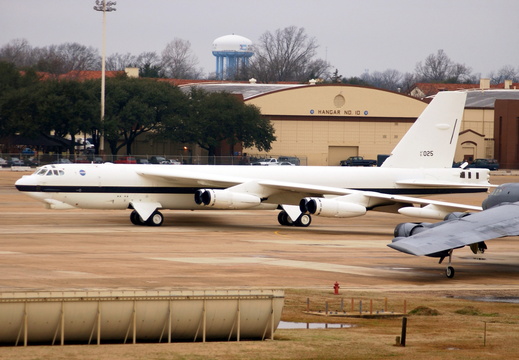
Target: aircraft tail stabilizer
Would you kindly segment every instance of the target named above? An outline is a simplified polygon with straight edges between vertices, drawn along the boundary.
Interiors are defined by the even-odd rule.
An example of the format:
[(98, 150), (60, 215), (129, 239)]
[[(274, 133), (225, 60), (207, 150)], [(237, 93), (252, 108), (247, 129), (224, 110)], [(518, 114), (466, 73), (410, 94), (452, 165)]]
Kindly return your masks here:
[(381, 166), (391, 168), (451, 168), (454, 158), (467, 95), (466, 92), (439, 92), (404, 136)]

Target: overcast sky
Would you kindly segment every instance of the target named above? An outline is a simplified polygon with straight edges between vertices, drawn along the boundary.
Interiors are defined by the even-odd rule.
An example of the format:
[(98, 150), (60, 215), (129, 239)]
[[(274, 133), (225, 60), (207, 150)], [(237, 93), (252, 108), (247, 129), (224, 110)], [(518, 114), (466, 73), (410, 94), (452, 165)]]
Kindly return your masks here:
[[(257, 1), (235, 0), (117, 0), (116, 11), (107, 14), (107, 54), (126, 53), (137, 55), (146, 51), (154, 51), (160, 54), (167, 44), (176, 37), (190, 41), (192, 49), (205, 73), (215, 72), (215, 59), (211, 52), (213, 41), (218, 37), (234, 33), (251, 39), (253, 43), (266, 31), (272, 32), (290, 26), (304, 27), (308, 35), (315, 38), (320, 46), (318, 56), (326, 60), (345, 77), (357, 76), (367, 71), (373, 72), (394, 69), (403, 72), (413, 72), (417, 63), (441, 48), (455, 62), (465, 64), (484, 77), (506, 65), (519, 69), (519, 0), (289, 0), (267, 0)], [(32, 47), (38, 47), (75, 42), (102, 50), (102, 13), (93, 10), (95, 0), (0, 0), (0, 47), (17, 38), (27, 39)]]

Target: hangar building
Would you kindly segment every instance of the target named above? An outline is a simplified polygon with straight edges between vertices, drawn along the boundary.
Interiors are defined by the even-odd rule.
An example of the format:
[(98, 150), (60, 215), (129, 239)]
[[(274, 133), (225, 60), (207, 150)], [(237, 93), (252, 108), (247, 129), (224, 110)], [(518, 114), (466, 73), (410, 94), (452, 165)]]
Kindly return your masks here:
[(260, 108), (262, 114), (272, 121), (277, 139), (273, 144), (270, 154), (259, 153), (254, 149), (243, 149), (244, 153), (261, 156), (295, 156), (306, 159), (306, 165), (339, 165), (339, 161), (355, 155), (376, 159), (378, 154), (388, 154), (398, 142), (427, 105), (427, 103), (419, 99), (393, 92), (372, 88), (338, 84), (328, 85), (286, 84), (202, 83), (188, 86), (199, 86), (208, 91), (223, 91), (242, 95), (246, 104), (252, 104)]
[[(256, 149), (243, 149), (244, 153), (262, 157), (296, 156), (302, 159), (302, 164), (313, 165), (339, 165), (340, 160), (357, 155), (376, 160), (379, 155), (388, 155), (425, 108), (429, 102), (410, 96), (380, 89), (342, 84), (258, 84), (252, 83), (204, 83), (183, 85), (187, 87), (199, 86), (208, 91), (224, 91), (242, 96), (245, 102), (259, 107), (262, 114), (272, 120), (277, 139), (273, 144), (270, 153), (258, 153)], [(516, 148), (519, 140), (519, 92), (515, 89), (489, 89), (482, 80), (479, 89), (467, 90), (468, 94), (455, 160), (456, 162), (478, 158), (497, 158), (504, 168), (519, 168), (519, 152)]]

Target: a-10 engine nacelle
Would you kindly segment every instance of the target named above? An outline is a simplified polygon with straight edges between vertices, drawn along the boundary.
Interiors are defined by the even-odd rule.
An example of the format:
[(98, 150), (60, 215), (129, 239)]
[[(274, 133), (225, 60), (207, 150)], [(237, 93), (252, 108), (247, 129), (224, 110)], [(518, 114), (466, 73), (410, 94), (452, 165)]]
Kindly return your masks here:
[(403, 237), (407, 237), (418, 234), (419, 233), (429, 228), (433, 224), (429, 223), (400, 223), (395, 227), (394, 232), (394, 237), (396, 238)]
[(341, 218), (361, 216), (365, 214), (367, 210), (364, 206), (355, 203), (343, 201), (339, 201), (332, 199), (307, 197), (302, 199), (299, 206), (302, 213), (307, 213), (319, 216), (328, 217), (337, 217)]
[(226, 190), (200, 189), (195, 192), (195, 202), (199, 205), (209, 206), (218, 209), (247, 209), (258, 205), (261, 203), (261, 199), (255, 195), (233, 192)]
[(437, 223), (425, 223), (427, 222), (419, 223), (401, 223), (396, 226), (394, 230), (394, 238), (403, 237), (408, 237), (419, 233), (429, 228), (437, 226), (443, 223), (462, 218), (471, 214), (466, 212), (453, 212), (444, 217), (444, 221)]

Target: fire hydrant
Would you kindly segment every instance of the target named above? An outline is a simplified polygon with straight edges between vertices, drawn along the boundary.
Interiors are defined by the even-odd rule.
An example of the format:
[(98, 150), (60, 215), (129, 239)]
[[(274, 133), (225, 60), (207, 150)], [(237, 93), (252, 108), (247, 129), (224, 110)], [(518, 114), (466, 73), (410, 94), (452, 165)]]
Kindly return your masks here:
[(340, 294), (339, 293), (340, 286), (338, 282), (335, 282), (334, 287), (334, 294), (336, 295)]

